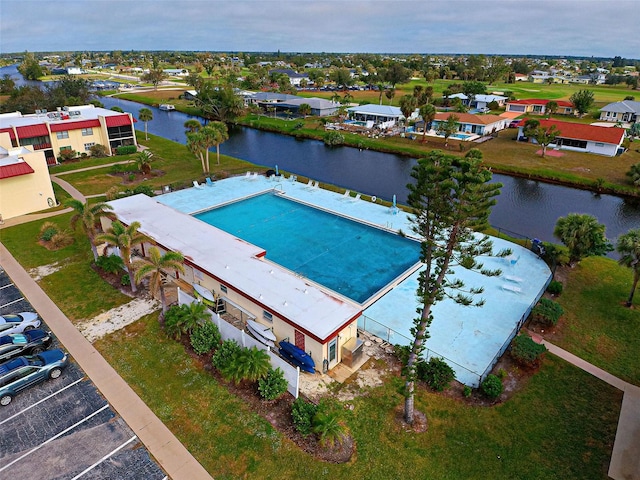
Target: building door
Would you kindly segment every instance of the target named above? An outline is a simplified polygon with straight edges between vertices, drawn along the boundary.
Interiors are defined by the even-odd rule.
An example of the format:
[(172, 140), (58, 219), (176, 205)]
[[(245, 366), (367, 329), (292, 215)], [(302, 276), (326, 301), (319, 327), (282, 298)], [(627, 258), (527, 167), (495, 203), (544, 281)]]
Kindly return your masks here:
[(333, 365), (331, 364), (337, 361), (337, 338), (335, 338), (329, 342), (328, 347), (328, 356), (329, 366)]
[(295, 330), (294, 332), (295, 340), (295, 346), (299, 348), (304, 351), (305, 351), (305, 335), (299, 331)]

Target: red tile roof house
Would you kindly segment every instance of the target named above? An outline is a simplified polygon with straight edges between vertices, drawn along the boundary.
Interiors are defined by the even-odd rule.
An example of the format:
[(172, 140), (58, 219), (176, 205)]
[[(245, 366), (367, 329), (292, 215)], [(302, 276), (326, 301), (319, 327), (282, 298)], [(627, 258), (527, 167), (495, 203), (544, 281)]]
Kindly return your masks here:
[[(506, 105), (506, 112), (518, 112), (524, 114), (536, 114), (543, 115), (547, 113), (546, 108), (547, 105), (550, 100), (544, 99), (523, 99), (521, 100), (508, 101)], [(559, 100), (555, 100), (558, 108), (556, 113), (566, 115), (574, 115), (574, 105), (570, 102)]]
[[(621, 145), (625, 135), (625, 129), (616, 127), (606, 127), (544, 119), (540, 121), (540, 126), (547, 129), (554, 125), (560, 133), (551, 147), (558, 149), (598, 154), (612, 157), (622, 151)], [(524, 121), (520, 121), (517, 139), (520, 140), (524, 135)], [(530, 140), (535, 143), (534, 139)]]

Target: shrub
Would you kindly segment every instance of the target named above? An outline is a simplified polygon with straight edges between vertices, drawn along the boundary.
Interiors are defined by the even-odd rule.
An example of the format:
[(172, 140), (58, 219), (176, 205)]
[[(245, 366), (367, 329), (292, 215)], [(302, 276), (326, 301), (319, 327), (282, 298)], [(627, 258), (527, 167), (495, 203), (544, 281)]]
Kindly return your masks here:
[(59, 153), (59, 158), (61, 162), (68, 161), (73, 159), (77, 156), (77, 152), (72, 149), (64, 148), (66, 149), (61, 149)]
[(121, 146), (116, 148), (116, 155), (126, 155), (136, 153), (137, 149), (137, 145), (129, 145), (125, 146)]
[(250, 348), (242, 348), (234, 354), (229, 363), (219, 370), (223, 377), (227, 380), (238, 384), (243, 381), (255, 382), (266, 376), (271, 369), (269, 355), (264, 351), (254, 346)]
[(105, 193), (106, 200), (109, 201), (114, 200), (120, 197), (120, 188), (117, 186), (111, 186)]
[(559, 295), (563, 290), (563, 285), (560, 281), (552, 280), (549, 284), (546, 291), (553, 295)]
[(143, 184), (136, 186), (132, 191), (133, 195), (142, 193), (150, 197), (154, 197), (154, 192), (152, 187), (148, 185), (144, 185)]
[(206, 321), (203, 325), (196, 327), (190, 336), (191, 345), (195, 352), (200, 355), (207, 353), (215, 349), (221, 343), (221, 336), (218, 327), (212, 321)]
[(547, 326), (555, 326), (560, 318), (564, 313), (564, 311), (558, 303), (550, 299), (542, 298), (534, 308), (532, 312), (534, 319)]
[(489, 374), (486, 378), (482, 383), (480, 388), (483, 393), (489, 398), (494, 399), (498, 397), (502, 393), (503, 389), (502, 380), (501, 382), (500, 378), (493, 374)]
[(40, 229), (40, 239), (47, 242), (51, 240), (54, 235), (60, 231), (58, 225), (52, 222), (44, 222)]
[(455, 379), (455, 373), (451, 367), (441, 358), (433, 357), (427, 362), (421, 361), (417, 363), (417, 372), (418, 378), (424, 381), (433, 389), (439, 392), (449, 387), (450, 383)]
[(534, 342), (532, 338), (527, 335), (519, 335), (512, 341), (510, 353), (513, 359), (519, 364), (526, 367), (533, 367), (538, 365), (542, 356), (547, 349), (544, 345)]
[(113, 254), (108, 256), (101, 256), (96, 260), (96, 264), (99, 268), (108, 273), (117, 273), (124, 268), (124, 263), (121, 257)]
[(104, 145), (100, 144), (96, 144), (92, 146), (91, 146), (89, 151), (92, 157), (100, 158), (108, 156), (108, 151), (106, 147)]
[(307, 402), (300, 397), (299, 397), (292, 403), (292, 421), (297, 430), (303, 435), (308, 435), (312, 433), (313, 419), (317, 412), (318, 408), (315, 404)]
[(221, 343), (219, 347), (216, 351), (212, 358), (212, 363), (215, 368), (219, 371), (224, 370), (233, 360), (236, 354), (240, 351), (242, 347), (236, 342), (234, 340), (228, 339)]
[(129, 172), (132, 170), (130, 162), (125, 164), (115, 164), (110, 167), (110, 173), (113, 174), (124, 173)]
[(465, 385), (463, 389), (463, 395), (466, 399), (467, 398), (471, 397), (472, 392), (472, 388), (468, 386)]
[(284, 376), (283, 372), (279, 367), (276, 370), (270, 369), (266, 376), (258, 380), (258, 387), (261, 397), (265, 400), (275, 400), (283, 395), (287, 390), (288, 383)]
[(336, 146), (343, 145), (345, 141), (345, 140), (344, 136), (340, 133), (336, 131), (330, 131), (325, 135), (324, 139), (324, 143), (328, 146)]
[(402, 365), (406, 365), (408, 360), (409, 355), (411, 350), (410, 346), (406, 345), (395, 345), (394, 348), (394, 352), (395, 356), (399, 359), (402, 364)]
[(129, 286), (130, 284), (130, 277), (128, 274), (124, 274), (121, 278), (121, 286)]
[(343, 421), (343, 409), (339, 408), (336, 402), (329, 401), (322, 399), (319, 404), (316, 413), (313, 417), (312, 422), (312, 432), (316, 434), (320, 445), (332, 447), (343, 442), (349, 431)]
[(72, 244), (74, 240), (72, 236), (68, 232), (62, 231), (64, 232), (58, 232), (51, 237), (50, 244), (53, 249), (60, 249)]

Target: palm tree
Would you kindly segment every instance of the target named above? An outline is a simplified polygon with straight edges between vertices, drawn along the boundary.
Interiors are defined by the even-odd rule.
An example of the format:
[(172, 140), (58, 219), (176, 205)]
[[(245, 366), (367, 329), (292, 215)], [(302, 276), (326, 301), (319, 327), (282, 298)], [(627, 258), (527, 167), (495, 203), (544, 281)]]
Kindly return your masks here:
[(569, 213), (566, 217), (560, 217), (557, 221), (553, 234), (559, 238), (569, 251), (569, 260), (570, 264), (574, 264), (587, 256), (597, 256), (605, 254), (613, 249), (605, 235), (605, 225), (598, 223), (597, 218), (588, 214)]
[(166, 298), (163, 281), (163, 270), (175, 270), (184, 274), (184, 256), (178, 252), (168, 252), (162, 255), (156, 246), (149, 249), (149, 259), (143, 259), (138, 261), (134, 264), (135, 272), (135, 280), (137, 284), (144, 278), (149, 278), (149, 291), (155, 296), (159, 290), (163, 315), (167, 311)]
[(298, 109), (298, 113), (303, 116), (306, 116), (311, 114), (311, 107), (308, 103), (304, 103), (300, 105)]
[(142, 108), (139, 112), (139, 120), (143, 122), (144, 122), (145, 128), (145, 139), (148, 140), (148, 136), (147, 127), (149, 121), (153, 120), (153, 113), (150, 109), (146, 108)]
[(185, 120), (184, 126), (186, 129), (187, 133), (191, 133), (198, 132), (202, 127), (202, 125), (198, 120), (194, 119), (190, 119), (186, 121)]
[(225, 367), (221, 373), (226, 379), (234, 381), (237, 384), (244, 380), (248, 380), (253, 382), (267, 375), (271, 367), (269, 355), (263, 350), (260, 350), (255, 347), (241, 349)]
[(191, 153), (192, 153), (201, 160), (202, 169), (205, 174), (207, 170), (206, 166), (203, 153), (206, 148), (205, 139), (203, 133), (199, 132), (187, 133), (187, 147)]
[(640, 279), (640, 229), (634, 229), (618, 237), (617, 247), (617, 251), (621, 254), (621, 258), (617, 261), (621, 265), (632, 269), (633, 273), (633, 281), (631, 291), (625, 306), (632, 307), (633, 298), (637, 285)]
[(426, 133), (430, 128), (432, 123), (435, 118), (436, 112), (435, 106), (427, 103), (420, 108), (419, 112), (424, 121), (423, 132), (422, 143), (424, 143), (426, 139)]
[(417, 104), (416, 98), (412, 95), (407, 94), (401, 97), (399, 103), (400, 108), (407, 122), (410, 116), (416, 108)]
[(143, 242), (145, 237), (137, 231), (141, 225), (136, 221), (132, 222), (129, 226), (125, 227), (120, 221), (116, 220), (106, 232), (96, 237), (97, 240), (118, 248), (130, 281), (132, 292), (137, 292), (136, 283), (131, 260), (131, 252), (133, 247)]
[(396, 92), (395, 88), (392, 87), (385, 90), (385, 95), (389, 101), (389, 105), (391, 105), (391, 103), (394, 97)]
[(458, 130), (459, 126), (458, 122), (459, 118), (455, 115), (451, 114), (447, 119), (447, 120), (438, 124), (437, 132), (444, 136), (445, 140), (445, 147), (449, 146), (448, 145), (448, 138), (452, 135)]
[(629, 171), (625, 174), (631, 179), (631, 181), (635, 187), (640, 187), (640, 163), (638, 163), (631, 166)]
[(96, 243), (97, 225), (102, 217), (113, 218), (113, 215), (106, 210), (113, 210), (113, 207), (103, 202), (89, 204), (89, 202), (84, 203), (74, 198), (65, 200), (65, 205), (75, 210), (75, 213), (70, 220), (71, 228), (74, 230), (79, 222), (89, 239), (94, 258), (94, 261), (98, 259), (98, 255)]
[(319, 442), (322, 446), (328, 446), (332, 447), (343, 442), (346, 435), (346, 428), (340, 419), (339, 413), (334, 411), (326, 412), (319, 411), (314, 417), (312, 431), (318, 436)]
[(198, 302), (193, 302), (183, 307), (183, 317), (181, 323), (180, 322), (182, 333), (189, 334), (197, 327), (202, 325), (211, 318), (211, 312), (205, 304)]
[(227, 126), (224, 122), (214, 121), (206, 125), (201, 131), (204, 136), (207, 147), (206, 155), (207, 153), (206, 161), (207, 173), (209, 169), (208, 147), (212, 146), (216, 146), (217, 158), (217, 165), (220, 165), (220, 155), (219, 148), (220, 144), (227, 140), (229, 138)]
[(549, 101), (546, 106), (546, 109), (549, 114), (549, 118), (554, 114), (556, 113), (559, 107), (558, 108), (558, 103), (552, 100), (553, 101)]
[(151, 172), (151, 168), (150, 163), (151, 163), (153, 154), (148, 150), (144, 150), (137, 153), (135, 160), (138, 168), (140, 172), (144, 174), (148, 174)]

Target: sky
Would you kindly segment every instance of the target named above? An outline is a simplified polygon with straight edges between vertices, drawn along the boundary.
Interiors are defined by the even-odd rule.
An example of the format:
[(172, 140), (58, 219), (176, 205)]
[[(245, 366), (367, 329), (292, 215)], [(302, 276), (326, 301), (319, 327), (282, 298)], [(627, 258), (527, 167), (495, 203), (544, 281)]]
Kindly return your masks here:
[(486, 0), (482, 1), (452, 0), (224, 0), (0, 0), (0, 53), (30, 51), (181, 50), (237, 52), (308, 52), (517, 54), (640, 58), (640, 0)]

